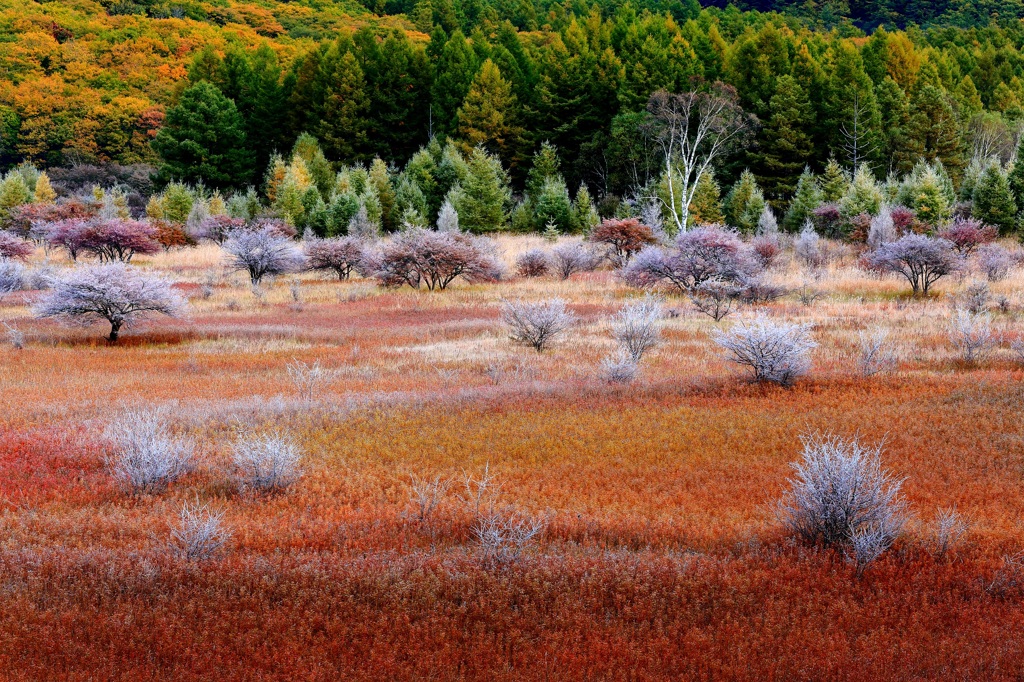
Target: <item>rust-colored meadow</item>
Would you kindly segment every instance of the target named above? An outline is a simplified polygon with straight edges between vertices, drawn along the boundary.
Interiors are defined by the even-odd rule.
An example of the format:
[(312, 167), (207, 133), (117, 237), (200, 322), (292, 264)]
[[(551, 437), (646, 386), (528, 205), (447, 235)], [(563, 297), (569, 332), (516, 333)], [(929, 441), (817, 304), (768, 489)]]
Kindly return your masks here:
[[(0, 299), (0, 317), (25, 334), (24, 349), (0, 348), (0, 675), (13, 680), (273, 679), (312, 680), (482, 679), (1011, 680), (1024, 676), (1024, 614), (1016, 585), (992, 590), (1006, 557), (1024, 549), (1024, 372), (1008, 346), (1020, 334), (1020, 274), (991, 287), (1009, 302), (994, 317), (1003, 345), (975, 367), (960, 363), (945, 334), (949, 298), (970, 280), (944, 279), (929, 299), (909, 299), (901, 282), (864, 275), (849, 257), (819, 283), (826, 297), (807, 307), (791, 296), (762, 307), (770, 317), (811, 323), (817, 344), (811, 374), (789, 389), (750, 383), (723, 360), (710, 333), (735, 324), (736, 316), (715, 324), (680, 297), (667, 296), (662, 341), (632, 385), (612, 385), (600, 377), (600, 360), (612, 348), (608, 318), (636, 293), (609, 271), (425, 292), (303, 274), (296, 299), (284, 278), (267, 287), (262, 301), (234, 274), (203, 296), (200, 285), (220, 264), (216, 246), (139, 259), (139, 267), (168, 275), (191, 301), (184, 319), (154, 321), (110, 346), (99, 328), (69, 329), (31, 319), (32, 291)], [(810, 549), (789, 538), (774, 512), (806, 433), (830, 432), (884, 445), (883, 464), (900, 478), (913, 519), (901, 539), (859, 578), (842, 552)], [(129, 407), (159, 408), (199, 444), (197, 468), (160, 494), (129, 495), (108, 473), (103, 427)], [(303, 477), (283, 494), (265, 496), (240, 492), (232, 480), (229, 448), (240, 431), (288, 432), (304, 451)], [(513, 562), (489, 563), (474, 538), (464, 479), (480, 480), (486, 469), (500, 487), (493, 500), (546, 523), (538, 540)], [(510, 343), (498, 315), (502, 299), (538, 299), (565, 298), (581, 321), (564, 341), (541, 354)], [(221, 511), (233, 537), (214, 559), (189, 563), (168, 551), (167, 539), (181, 505), (191, 500)], [(902, 348), (897, 372), (863, 378), (856, 368), (856, 334), (877, 325), (889, 329)], [(931, 524), (940, 509), (954, 507), (971, 521), (967, 538), (944, 557), (935, 556)], [(331, 372), (312, 398), (300, 396), (287, 371), (295, 361), (320, 364)], [(412, 501), (412, 482), (439, 478), (453, 483), (429, 515)], [(502, 237), (506, 260), (539, 240)], [(790, 263), (775, 278), (796, 287), (802, 274)]]

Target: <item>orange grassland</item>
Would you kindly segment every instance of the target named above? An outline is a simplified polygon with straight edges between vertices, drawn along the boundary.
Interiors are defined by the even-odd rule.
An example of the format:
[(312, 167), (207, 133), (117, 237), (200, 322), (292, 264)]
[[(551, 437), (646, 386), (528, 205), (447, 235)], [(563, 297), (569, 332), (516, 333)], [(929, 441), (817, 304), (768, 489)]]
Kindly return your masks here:
[[(605, 270), (566, 280), (516, 280), (431, 293), (302, 275), (297, 303), (285, 278), (256, 298), (239, 275), (224, 275), (214, 246), (141, 259), (138, 266), (167, 274), (190, 298), (190, 315), (180, 320), (156, 320), (109, 347), (100, 328), (69, 329), (31, 319), (32, 291), (0, 299), (0, 317), (26, 334), (25, 349), (0, 348), (0, 678), (79, 680), (457, 680), (718, 680), (1016, 680), (1024, 676), (1024, 614), (1018, 589), (989, 589), (1006, 556), (1024, 549), (1024, 373), (1007, 346), (1022, 332), (1020, 274), (992, 287), (1008, 304), (993, 317), (1004, 345), (978, 367), (960, 364), (944, 333), (949, 301), (970, 280), (943, 280), (930, 300), (907, 299), (902, 283), (861, 274), (850, 256), (818, 284), (827, 296), (808, 308), (791, 296), (764, 307), (768, 315), (812, 323), (818, 344), (812, 374), (791, 389), (752, 385), (723, 362), (709, 335), (738, 318), (715, 323), (678, 297), (667, 297), (663, 341), (632, 386), (609, 385), (599, 377), (599, 360), (612, 349), (608, 318), (635, 293)], [(773, 512), (805, 434), (817, 430), (884, 443), (884, 464), (901, 478), (914, 519), (906, 535), (859, 579), (841, 554), (797, 546), (785, 535)], [(117, 486), (104, 468), (103, 426), (129, 407), (158, 408), (200, 444), (198, 468), (163, 494), (132, 496)], [(473, 514), (461, 497), (464, 476), (479, 477), (487, 466), (501, 484), (497, 502), (547, 521), (542, 539), (516, 562), (495, 566), (483, 560), (472, 534)], [(243, 495), (232, 484), (229, 449), (237, 432), (284, 430), (304, 447), (304, 476), (290, 491), (272, 498)], [(498, 318), (501, 299), (557, 296), (567, 299), (581, 321), (570, 337), (543, 355), (510, 344)], [(168, 551), (167, 537), (183, 502), (197, 500), (221, 511), (233, 534), (229, 549), (210, 561), (188, 563)], [(857, 332), (878, 325), (891, 329), (902, 350), (897, 373), (865, 379), (856, 370)], [(938, 509), (955, 506), (972, 521), (968, 539), (942, 560), (933, 556), (932, 523)], [(455, 480), (436, 512), (420, 520), (411, 501), (411, 480), (438, 476)], [(333, 375), (311, 402), (299, 397), (286, 369), (294, 361), (321, 362)], [(507, 260), (540, 240), (506, 237), (500, 240)], [(773, 276), (795, 287), (802, 277), (791, 262)], [(208, 298), (200, 290), (212, 273), (219, 282)]]

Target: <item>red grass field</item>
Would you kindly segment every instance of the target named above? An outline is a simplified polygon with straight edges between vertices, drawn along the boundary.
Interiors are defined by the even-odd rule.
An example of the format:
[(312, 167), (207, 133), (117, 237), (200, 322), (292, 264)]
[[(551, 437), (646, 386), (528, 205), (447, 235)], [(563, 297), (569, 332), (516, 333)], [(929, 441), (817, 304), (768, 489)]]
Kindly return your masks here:
[[(26, 333), (25, 349), (0, 348), (0, 678), (15, 680), (457, 680), (1018, 680), (1024, 678), (1024, 615), (1019, 588), (991, 589), (1006, 556), (1024, 549), (1024, 372), (1005, 346), (977, 367), (959, 364), (943, 332), (948, 297), (967, 283), (943, 280), (932, 300), (904, 299), (899, 282), (869, 278), (848, 265), (832, 268), (825, 299), (807, 308), (790, 297), (765, 307), (769, 316), (811, 322), (818, 345), (811, 375), (790, 389), (752, 385), (723, 362), (709, 335), (718, 325), (671, 296), (661, 344), (631, 386), (609, 385), (598, 376), (600, 360), (612, 346), (607, 319), (633, 293), (608, 272), (577, 275), (567, 282), (521, 280), (431, 293), (379, 290), (369, 282), (303, 278), (301, 304), (278, 281), (260, 303), (235, 276), (203, 300), (196, 285), (217, 262), (215, 249), (160, 256), (140, 265), (169, 274), (193, 300), (187, 319), (154, 322), (110, 347), (99, 328), (67, 329), (30, 318), (31, 292), (0, 299), (0, 317)], [(884, 445), (884, 466), (900, 477), (913, 519), (902, 539), (859, 578), (841, 553), (803, 547), (787, 536), (774, 511), (806, 433), (830, 432)], [(197, 439), (200, 465), (162, 494), (129, 495), (109, 476), (103, 427), (130, 406), (163, 409), (178, 430)], [(474, 510), (460, 498), (464, 476), (480, 477), (486, 465), (501, 484), (497, 501), (547, 522), (542, 537), (515, 562), (485, 562), (472, 533)], [(304, 477), (283, 495), (241, 494), (231, 480), (230, 447), (237, 433), (270, 429), (290, 433), (304, 450)], [(565, 297), (582, 321), (567, 340), (542, 355), (509, 343), (498, 317), (500, 298), (539, 298)], [(228, 548), (209, 561), (187, 562), (168, 551), (168, 537), (183, 501), (198, 501), (221, 511), (233, 534)], [(897, 373), (864, 379), (855, 371), (855, 334), (874, 324), (892, 329), (903, 349)], [(933, 556), (932, 523), (938, 510), (954, 506), (972, 522), (966, 540), (944, 559)], [(417, 519), (410, 495), (412, 476), (454, 478), (449, 494), (426, 520)], [(286, 371), (292, 361), (319, 362), (333, 374), (313, 401), (299, 399)], [(992, 286), (1012, 304), (994, 319), (1007, 344), (1020, 333), (1022, 277)], [(506, 240), (507, 252), (524, 248), (523, 240)], [(793, 265), (778, 277), (796, 284)]]

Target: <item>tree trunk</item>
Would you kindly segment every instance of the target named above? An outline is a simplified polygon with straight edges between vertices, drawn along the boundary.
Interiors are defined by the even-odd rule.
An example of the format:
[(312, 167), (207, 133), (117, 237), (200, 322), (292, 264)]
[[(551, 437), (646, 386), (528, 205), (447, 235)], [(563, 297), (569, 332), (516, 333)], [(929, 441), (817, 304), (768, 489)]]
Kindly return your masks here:
[(118, 341), (119, 333), (122, 323), (120, 322), (113, 322), (110, 333), (107, 340), (112, 343), (116, 343)]

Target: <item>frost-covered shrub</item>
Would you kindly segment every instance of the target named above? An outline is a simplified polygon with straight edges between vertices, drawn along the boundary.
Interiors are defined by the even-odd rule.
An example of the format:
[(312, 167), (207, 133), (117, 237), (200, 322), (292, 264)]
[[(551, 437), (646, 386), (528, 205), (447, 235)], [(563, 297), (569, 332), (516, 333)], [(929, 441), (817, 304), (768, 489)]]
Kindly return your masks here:
[(906, 506), (899, 494), (902, 481), (883, 469), (881, 463), (881, 447), (867, 448), (856, 439), (817, 435), (805, 437), (801, 461), (792, 464), (796, 475), (789, 481), (790, 489), (779, 505), (780, 517), (789, 530), (806, 543), (828, 547), (841, 546), (851, 548), (858, 564), (863, 565), (870, 562), (891, 545), (901, 532), (906, 519)]
[(565, 302), (559, 298), (537, 303), (505, 301), (502, 306), (501, 317), (508, 328), (511, 340), (531, 347), (540, 353), (575, 324), (576, 318), (574, 314), (566, 309)]
[(132, 492), (161, 492), (170, 484), (192, 469), (194, 445), (191, 440), (172, 434), (165, 420), (160, 414), (149, 411), (136, 410), (128, 412), (109, 425), (104, 433), (112, 448), (112, 452), (106, 459), (106, 463), (115, 479)]
[(729, 331), (716, 333), (714, 339), (719, 346), (726, 350), (728, 360), (749, 370), (755, 381), (768, 382), (789, 386), (809, 371), (811, 365), (810, 352), (818, 345), (812, 340), (808, 325), (772, 321), (762, 315), (751, 321), (739, 324)]

